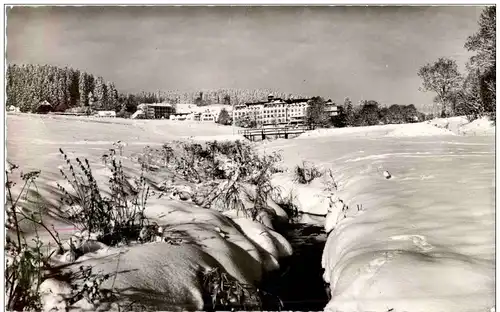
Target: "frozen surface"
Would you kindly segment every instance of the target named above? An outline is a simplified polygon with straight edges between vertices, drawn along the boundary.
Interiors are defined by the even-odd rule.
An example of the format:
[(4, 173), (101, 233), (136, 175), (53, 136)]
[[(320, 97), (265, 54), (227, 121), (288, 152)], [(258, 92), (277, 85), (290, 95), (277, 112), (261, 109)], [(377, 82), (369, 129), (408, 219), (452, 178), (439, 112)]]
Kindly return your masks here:
[[(431, 130), (420, 136), (416, 128), (431, 129), (432, 125), (409, 125), (323, 130), (301, 136), (300, 140), (277, 141), (263, 146), (266, 151), (282, 150), (289, 168), (305, 159), (324, 168), (331, 168), (339, 186), (332, 202), (341, 199), (349, 208), (344, 212), (333, 204), (331, 208), (320, 206), (319, 211), (329, 210), (325, 225), (330, 231), (323, 255), (324, 279), (330, 284), (332, 297), (325, 311), (489, 311), (494, 306), (495, 266), (494, 232), (495, 228), (495, 136), (459, 136), (450, 130), (434, 128), (445, 131), (445, 135), (427, 135)], [(490, 124), (477, 120), (476, 130), (482, 128), (483, 132), (495, 133)], [(386, 180), (382, 173), (386, 170), (393, 176)], [(325, 193), (318, 184), (315, 194)], [(466, 125), (458, 125), (455, 130), (463, 130)]]

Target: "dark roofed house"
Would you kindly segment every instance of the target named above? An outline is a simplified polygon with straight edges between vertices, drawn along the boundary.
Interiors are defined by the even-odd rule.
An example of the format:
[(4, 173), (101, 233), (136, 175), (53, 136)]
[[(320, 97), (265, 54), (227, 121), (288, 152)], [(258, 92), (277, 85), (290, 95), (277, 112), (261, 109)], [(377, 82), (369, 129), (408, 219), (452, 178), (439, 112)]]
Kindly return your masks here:
[(339, 115), (339, 109), (337, 105), (330, 99), (329, 100), (325, 102), (325, 112), (327, 112), (329, 116), (333, 117)]
[(45, 100), (41, 102), (40, 102), (36, 108), (35, 111), (35, 113), (42, 114), (46, 114), (50, 112), (53, 108), (51, 104), (47, 101)]

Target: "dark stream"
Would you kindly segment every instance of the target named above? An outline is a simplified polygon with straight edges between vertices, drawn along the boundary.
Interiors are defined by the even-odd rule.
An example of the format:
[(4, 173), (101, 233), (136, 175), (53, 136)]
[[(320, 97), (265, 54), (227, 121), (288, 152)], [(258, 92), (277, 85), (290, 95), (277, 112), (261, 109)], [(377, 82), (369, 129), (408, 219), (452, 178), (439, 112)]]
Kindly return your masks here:
[[(264, 280), (260, 288), (274, 296), (278, 296), (283, 305), (282, 310), (318, 311), (322, 311), (328, 302), (327, 294), (322, 277), (323, 271), (321, 267), (321, 261), (322, 253), (326, 239), (326, 235), (323, 227), (302, 223), (294, 223), (281, 226), (278, 230), (291, 244), (293, 248), (293, 256), (279, 260), (281, 266), (280, 270), (269, 274)], [(266, 306), (266, 303), (263, 310), (277, 310), (277, 306)]]

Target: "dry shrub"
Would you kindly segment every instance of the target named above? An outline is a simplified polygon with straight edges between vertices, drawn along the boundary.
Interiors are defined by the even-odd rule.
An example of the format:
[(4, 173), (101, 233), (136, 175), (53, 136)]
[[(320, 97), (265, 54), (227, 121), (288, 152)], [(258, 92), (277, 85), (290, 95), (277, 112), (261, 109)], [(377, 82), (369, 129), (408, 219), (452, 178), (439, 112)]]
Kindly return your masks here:
[(316, 166), (311, 164), (306, 164), (308, 163), (304, 162), (303, 161), (302, 166), (298, 165), (296, 166), (294, 171), (295, 177), (295, 181), (301, 184), (307, 184), (311, 183), (314, 179), (321, 177), (323, 174)]
[(74, 191), (70, 194), (60, 183), (58, 187), (63, 194), (61, 201), (70, 208), (68, 212), (68, 217), (79, 230), (97, 234), (98, 240), (109, 245), (114, 245), (122, 241), (138, 240), (140, 231), (147, 223), (144, 213), (150, 191), (143, 176), (135, 180), (136, 187), (130, 185), (123, 171), (122, 163), (112, 153), (110, 161), (112, 175), (108, 181), (111, 192), (110, 196), (104, 196), (93, 174), (88, 160), (76, 158), (76, 167), (66, 154), (60, 149), (68, 167), (67, 171), (60, 169), (61, 174)]

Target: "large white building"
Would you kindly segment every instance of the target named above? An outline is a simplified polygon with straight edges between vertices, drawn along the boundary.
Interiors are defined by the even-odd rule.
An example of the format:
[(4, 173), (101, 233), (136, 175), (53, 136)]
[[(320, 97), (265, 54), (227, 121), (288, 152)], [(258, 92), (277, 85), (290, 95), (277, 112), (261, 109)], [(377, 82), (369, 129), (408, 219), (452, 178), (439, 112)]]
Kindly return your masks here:
[[(284, 100), (279, 98), (275, 98), (269, 94), (268, 101), (264, 102), (247, 103), (235, 106), (233, 115), (234, 121), (253, 120), (258, 125), (300, 124), (304, 124), (307, 113), (307, 110), (310, 104), (310, 99), (292, 99)], [(336, 116), (338, 113), (338, 107), (330, 100), (326, 102), (326, 110), (330, 116)]]

